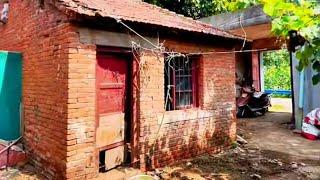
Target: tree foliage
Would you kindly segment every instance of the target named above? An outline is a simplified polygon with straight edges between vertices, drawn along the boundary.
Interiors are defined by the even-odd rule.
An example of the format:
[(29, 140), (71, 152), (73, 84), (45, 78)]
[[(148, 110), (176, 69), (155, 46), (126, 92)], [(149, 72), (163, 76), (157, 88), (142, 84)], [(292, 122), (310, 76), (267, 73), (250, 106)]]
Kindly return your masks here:
[(290, 69), (289, 54), (286, 50), (281, 50), (277, 51), (274, 51), (264, 52), (263, 57), (264, 61), (265, 87), (266, 89), (285, 90), (290, 90), (291, 88), (291, 80)]
[(306, 43), (298, 50), (297, 57), (299, 60), (299, 66), (296, 68), (300, 71), (311, 65), (315, 73), (313, 79), (313, 83), (316, 84), (320, 83), (320, 5), (319, 0), (245, 0), (143, 0), (149, 2), (187, 16), (195, 18), (199, 18), (216, 14), (228, 11), (233, 11), (246, 8), (253, 5), (259, 4), (263, 5), (264, 12), (272, 18), (272, 31), (275, 36), (288, 38), (290, 30), (295, 30), (306, 39)]
[(228, 10), (228, 5), (230, 2), (230, 0), (144, 0), (144, 1), (170, 10), (183, 15), (196, 19), (208, 16), (225, 12)]
[(258, 0), (235, 0), (230, 2), (229, 2), (227, 6), (229, 12), (230, 11), (235, 11), (244, 9), (254, 5), (260, 4), (260, 1)]
[(282, 50), (272, 51), (268, 51), (263, 53), (263, 65), (266, 66), (290, 66), (290, 63), (289, 58), (290, 60), (289, 53), (284, 49), (280, 49)]
[(291, 30), (295, 30), (306, 39), (306, 43), (299, 49), (297, 53), (297, 57), (299, 60), (299, 66), (296, 68), (300, 71), (307, 67), (311, 65), (315, 73), (313, 77), (313, 84), (317, 84), (320, 83), (320, 4), (318, 0), (313, 1), (297, 0), (293, 1), (285, 0), (236, 0), (228, 7), (234, 10), (238, 9), (245, 8), (253, 4), (262, 4), (265, 13), (272, 17), (272, 31), (276, 36), (283, 37), (288, 37)]

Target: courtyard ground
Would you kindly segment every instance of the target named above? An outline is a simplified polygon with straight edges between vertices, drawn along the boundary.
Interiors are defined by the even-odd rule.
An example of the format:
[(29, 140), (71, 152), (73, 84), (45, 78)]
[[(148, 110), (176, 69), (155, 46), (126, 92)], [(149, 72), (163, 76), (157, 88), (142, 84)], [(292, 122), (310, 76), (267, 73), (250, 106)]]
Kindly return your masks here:
[[(271, 108), (271, 112), (262, 117), (238, 120), (238, 134), (248, 142), (247, 144), (234, 144), (233, 149), (215, 155), (208, 154), (160, 169), (147, 173), (150, 175), (159, 177), (163, 179), (181, 179), (185, 180), (192, 179), (202, 180), (213, 179), (245, 179), (265, 179), (276, 180), (281, 179), (290, 180), (309, 179), (320, 180), (320, 141), (310, 141), (288, 129), (288, 123), (291, 117), (290, 108), (288, 99), (282, 100), (276, 99), (279, 103)], [(4, 170), (0, 171), (0, 179), (42, 179), (35, 172), (29, 164), (18, 168), (11, 168), (7, 171)], [(140, 172), (130, 168), (119, 168), (107, 173), (99, 175), (99, 179), (125, 179)]]
[(310, 141), (305, 139), (288, 128), (288, 124), (291, 119), (291, 99), (283, 98), (272, 98), (272, 106), (269, 113), (262, 117), (243, 119), (238, 119), (237, 130), (238, 135), (239, 135), (249, 142), (241, 145), (234, 145), (234, 149), (222, 153), (217, 155), (205, 155), (170, 167), (166, 167), (160, 175), (165, 179), (256, 179), (284, 179), (288, 180), (309, 179), (320, 180), (320, 141)]
[(292, 113), (292, 99), (290, 98), (271, 98), (271, 102), (272, 106), (270, 109), (271, 112), (285, 112)]
[(177, 165), (165, 168), (161, 175), (166, 179), (172, 179), (174, 176), (177, 179), (287, 179), (291, 180), (306, 179), (320, 180), (320, 141), (310, 141), (305, 139), (298, 134), (296, 134), (287, 128), (287, 122), (290, 121), (291, 113), (271, 112), (262, 117), (249, 119), (242, 119), (238, 120), (238, 134), (247, 140), (248, 144), (239, 145), (233, 149), (217, 155), (205, 155)]

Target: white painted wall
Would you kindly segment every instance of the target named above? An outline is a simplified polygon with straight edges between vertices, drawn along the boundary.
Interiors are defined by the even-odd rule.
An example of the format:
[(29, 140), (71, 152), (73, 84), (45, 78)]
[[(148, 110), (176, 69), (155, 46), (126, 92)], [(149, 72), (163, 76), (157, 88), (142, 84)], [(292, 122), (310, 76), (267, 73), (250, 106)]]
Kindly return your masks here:
[(265, 79), (264, 81), (265, 68), (263, 64), (264, 64), (263, 61), (264, 63), (263, 56), (263, 52), (259, 52), (260, 68), (260, 80), (261, 92), (264, 92), (265, 90)]
[[(293, 72), (294, 88), (295, 106), (294, 104), (296, 114), (295, 115), (296, 123), (296, 127), (297, 129), (301, 129), (301, 124), (302, 126), (303, 119), (306, 115), (307, 114), (314, 109), (320, 107), (320, 86), (319, 84), (315, 86), (312, 83), (313, 70), (311, 66), (311, 65), (307, 68), (304, 71), (304, 78), (303, 97), (300, 97), (300, 72), (295, 68), (298, 64), (298, 60), (296, 58), (294, 54), (293, 55)], [(300, 98), (303, 98), (303, 108), (299, 108), (299, 102)]]

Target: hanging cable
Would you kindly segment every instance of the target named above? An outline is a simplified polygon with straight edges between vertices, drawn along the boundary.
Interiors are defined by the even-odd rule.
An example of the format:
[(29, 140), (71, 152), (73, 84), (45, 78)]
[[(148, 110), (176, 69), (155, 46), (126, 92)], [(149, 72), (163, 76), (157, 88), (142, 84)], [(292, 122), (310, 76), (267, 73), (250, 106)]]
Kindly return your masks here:
[(244, 34), (244, 39), (243, 44), (241, 49), (242, 51), (245, 46), (247, 39), (247, 34), (244, 28), (243, 29), (242, 18), (243, 13), (239, 18), (239, 20), (240, 26)]
[(141, 35), (133, 29), (119, 19), (116, 19), (116, 21), (124, 26), (134, 33), (145, 41), (149, 43), (151, 45), (158, 49), (159, 48), (161, 48), (159, 46), (154, 44), (146, 38)]
[[(167, 54), (168, 56), (172, 56), (176, 57), (181, 56), (183, 57), (195, 55), (203, 55), (216, 54), (240, 53), (252, 52), (263, 51), (267, 50), (267, 48), (259, 49), (243, 50), (243, 48), (240, 49), (242, 50), (224, 51), (218, 51), (200, 52), (195, 52), (183, 54), (183, 53), (171, 51), (171, 52), (163, 50), (166, 49), (162, 46), (156, 45), (146, 38), (137, 32), (122, 21), (120, 19), (116, 18), (117, 22), (121, 24), (129, 30), (148, 43), (154, 47), (154, 49), (143, 47), (139, 44), (133, 41), (132, 43), (141, 49), (148, 51), (156, 52), (158, 53)], [(247, 36), (245, 31), (244, 30), (245, 38), (243, 43), (243, 47), (244, 47), (247, 39), (246, 36)]]
[[(259, 49), (243, 50), (243, 48), (240, 49), (242, 50), (224, 51), (218, 51), (198, 52), (184, 53), (172, 51), (166, 51), (162, 43), (160, 46), (159, 40), (157, 45), (152, 42), (148, 39), (140, 34), (122, 21), (121, 22), (120, 18), (115, 18), (118, 23), (122, 25), (143, 40), (152, 46), (154, 48), (149, 48), (141, 46), (141, 45), (136, 42), (132, 41), (132, 49), (134, 56), (134, 57), (138, 62), (139, 67), (138, 70), (143, 76), (147, 76), (146, 75), (142, 68), (146, 61), (144, 60), (140, 61), (138, 56), (144, 56), (142, 55), (140, 50), (149, 51), (156, 54), (157, 57), (164, 55), (162, 54), (166, 55), (164, 59), (168, 64), (170, 68), (174, 69), (176, 69), (170, 65), (174, 65), (176, 64), (170, 62), (173, 61), (178, 57), (186, 58), (187, 60), (190, 56), (199, 55), (222, 54), (242, 53), (249, 52), (263, 51), (268, 49), (264, 48), (266, 49)], [(156, 147), (156, 142), (158, 139), (163, 125), (165, 121), (165, 116), (166, 112), (165, 110), (162, 114), (160, 122), (158, 122), (158, 128), (156, 132), (155, 137), (151, 145), (149, 152), (146, 157), (151, 159), (153, 155)], [(167, 91), (165, 95), (165, 106), (164, 104), (165, 109), (168, 107), (169, 101), (172, 97), (171, 98), (170, 90), (175, 87), (169, 83), (167, 86)], [(165, 71), (165, 75), (170, 76), (169, 72)], [(244, 47), (246, 39), (245, 37), (244, 41), (243, 46)]]

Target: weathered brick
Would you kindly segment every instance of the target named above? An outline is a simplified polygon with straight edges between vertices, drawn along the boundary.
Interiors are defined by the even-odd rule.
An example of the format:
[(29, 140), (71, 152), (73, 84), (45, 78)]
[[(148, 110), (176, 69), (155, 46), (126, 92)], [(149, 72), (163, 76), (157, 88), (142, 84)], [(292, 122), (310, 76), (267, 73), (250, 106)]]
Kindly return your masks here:
[[(162, 77), (164, 77), (164, 61), (158, 61), (158, 57), (144, 51), (144, 56), (139, 59), (145, 62), (143, 71), (140, 75), (140, 87), (139, 91), (140, 95), (138, 100), (140, 112), (139, 111), (140, 133), (140, 165), (142, 170), (148, 167), (144, 158), (151, 155), (153, 145), (155, 146), (154, 157), (148, 157), (152, 159), (152, 166), (157, 167), (167, 165), (179, 160), (208, 152), (216, 152), (215, 149), (228, 147), (235, 137), (235, 117), (232, 115), (235, 108), (235, 91), (234, 87), (235, 73), (235, 58), (234, 54), (221, 54), (205, 55), (200, 58), (198, 70), (198, 82), (199, 108), (187, 110), (169, 111), (164, 111), (164, 82)], [(179, 41), (163, 39), (167, 48), (182, 52), (209, 51), (220, 51), (225, 49), (213, 47), (197, 46)], [(189, 119), (192, 112), (209, 111), (212, 116), (205, 118), (198, 116), (193, 119)], [(165, 120), (158, 135), (156, 135), (159, 125), (158, 117), (164, 115), (168, 119), (177, 119), (170, 123)], [(216, 124), (223, 124), (225, 128), (224, 132), (221, 131), (223, 127)]]
[[(46, 1), (45, 8), (40, 11), (36, 0), (25, 1), (11, 0), (10, 4), (9, 23), (0, 27), (1, 40), (0, 49), (5, 50), (23, 52), (23, 96), (25, 129), (24, 136), (27, 151), (36, 166), (43, 169), (48, 178), (63, 179), (85, 179), (95, 177), (98, 172), (98, 163), (95, 144), (96, 100), (96, 44), (81, 44), (76, 26), (68, 22), (68, 18), (54, 6)], [(133, 99), (135, 119), (134, 127), (137, 131), (134, 135), (135, 142), (133, 152), (135, 152), (134, 160), (140, 162), (140, 168), (143, 170), (147, 168), (147, 156), (153, 160), (151, 166), (156, 167), (167, 165), (182, 159), (187, 158), (208, 152), (218, 152), (229, 145), (230, 141), (234, 140), (236, 128), (234, 112), (235, 108), (235, 90), (234, 85), (235, 77), (235, 54), (214, 54), (201, 56), (198, 68), (198, 85), (199, 107), (193, 109), (170, 112), (164, 110), (164, 56), (149, 52), (143, 52), (139, 58), (142, 63), (139, 73), (137, 65), (133, 67), (133, 72), (138, 74), (133, 77)], [(186, 42), (182, 40), (162, 38), (160, 42), (165, 42), (164, 46), (168, 49), (185, 53), (203, 51), (219, 51), (228, 49), (219, 47)], [(158, 134), (157, 133), (163, 115), (165, 115), (165, 120)], [(210, 116), (200, 115), (204, 112)], [(156, 151), (152, 152), (153, 145)], [(195, 116), (194, 112), (200, 113)]]

